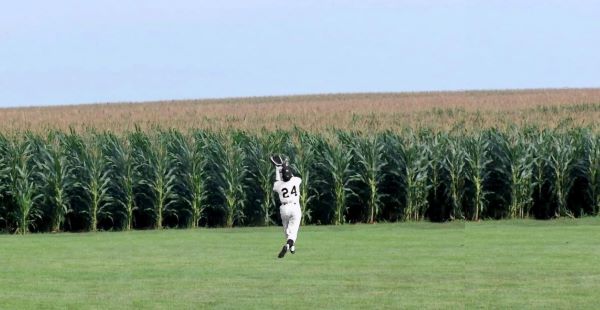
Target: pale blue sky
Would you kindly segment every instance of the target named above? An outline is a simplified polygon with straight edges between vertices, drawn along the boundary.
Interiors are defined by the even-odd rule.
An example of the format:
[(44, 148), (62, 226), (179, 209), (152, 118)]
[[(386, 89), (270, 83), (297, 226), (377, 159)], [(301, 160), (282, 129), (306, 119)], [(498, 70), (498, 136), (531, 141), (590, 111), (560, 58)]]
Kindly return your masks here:
[(600, 87), (600, 1), (375, 1), (303, 0), (215, 1), (169, 0), (132, 1), (122, 0), (86, 1), (77, 0), (29, 1), (0, 2), (0, 107), (104, 102), (350, 92), (401, 92), (406, 91), (578, 87)]

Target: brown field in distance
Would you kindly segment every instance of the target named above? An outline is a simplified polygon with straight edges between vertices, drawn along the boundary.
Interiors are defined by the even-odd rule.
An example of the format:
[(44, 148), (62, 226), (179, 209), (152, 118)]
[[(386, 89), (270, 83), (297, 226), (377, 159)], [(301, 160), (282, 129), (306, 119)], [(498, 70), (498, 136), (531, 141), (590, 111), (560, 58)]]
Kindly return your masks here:
[(182, 130), (194, 128), (214, 129), (235, 128), (249, 131), (300, 128), (316, 131), (332, 128), (362, 130), (396, 130), (427, 127), (436, 130), (473, 130), (492, 127), (504, 128), (512, 126), (536, 126), (548, 128), (586, 126), (598, 131), (600, 116), (600, 88), (585, 89), (547, 89), (523, 90), (392, 93), (312, 95), (199, 100), (186, 100), (130, 103), (94, 104), (67, 106), (16, 108), (0, 108), (0, 131), (4, 133), (28, 130), (39, 132), (51, 129), (65, 130), (73, 128), (79, 131), (90, 128), (120, 132), (132, 130), (136, 125), (144, 129), (154, 126), (178, 128)]

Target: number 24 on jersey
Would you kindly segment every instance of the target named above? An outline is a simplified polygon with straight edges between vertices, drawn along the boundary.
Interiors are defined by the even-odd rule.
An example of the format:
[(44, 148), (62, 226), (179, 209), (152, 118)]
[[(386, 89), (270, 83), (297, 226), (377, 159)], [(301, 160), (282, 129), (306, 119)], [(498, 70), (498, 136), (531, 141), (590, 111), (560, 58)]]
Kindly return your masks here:
[(284, 198), (288, 198), (290, 194), (296, 196), (298, 196), (296, 188), (296, 186), (293, 186), (291, 190), (292, 191), (288, 191), (288, 188), (282, 188), (282, 195)]

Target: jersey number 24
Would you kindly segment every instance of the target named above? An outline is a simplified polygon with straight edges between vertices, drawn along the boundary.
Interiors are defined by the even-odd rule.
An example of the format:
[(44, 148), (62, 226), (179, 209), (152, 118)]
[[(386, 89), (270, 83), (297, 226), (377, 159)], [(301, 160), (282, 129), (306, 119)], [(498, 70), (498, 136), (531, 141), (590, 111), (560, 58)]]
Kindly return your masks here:
[(282, 195), (284, 198), (288, 198), (290, 193), (291, 194), (295, 196), (299, 195), (297, 193), (296, 186), (293, 186), (291, 192), (288, 193), (288, 189), (286, 188), (282, 188)]

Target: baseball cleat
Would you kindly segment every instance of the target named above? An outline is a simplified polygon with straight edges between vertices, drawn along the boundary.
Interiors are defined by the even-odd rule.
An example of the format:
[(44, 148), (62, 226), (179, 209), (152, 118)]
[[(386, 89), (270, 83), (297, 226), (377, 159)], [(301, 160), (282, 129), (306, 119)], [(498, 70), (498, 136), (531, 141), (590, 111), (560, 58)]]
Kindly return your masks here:
[(289, 245), (287, 244), (285, 244), (282, 249), (278, 255), (278, 258), (283, 258), (287, 252), (288, 250)]
[(295, 254), (295, 245), (293, 240), (289, 239), (288, 238), (287, 244), (289, 247), (290, 252), (293, 254)]

